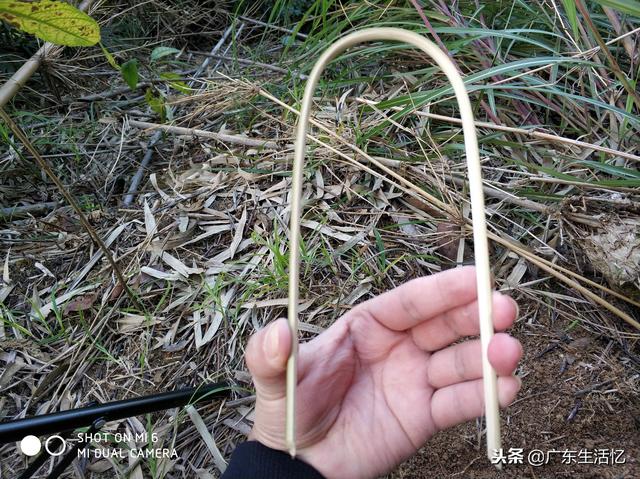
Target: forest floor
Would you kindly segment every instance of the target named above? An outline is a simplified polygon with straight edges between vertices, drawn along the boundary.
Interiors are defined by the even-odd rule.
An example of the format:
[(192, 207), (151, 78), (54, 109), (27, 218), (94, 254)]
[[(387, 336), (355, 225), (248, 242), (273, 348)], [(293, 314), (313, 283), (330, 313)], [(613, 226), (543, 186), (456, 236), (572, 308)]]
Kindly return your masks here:
[[(176, 458), (136, 460), (95, 458), (76, 461), (62, 477), (213, 478), (252, 425), (254, 397), (243, 357), (249, 335), (286, 313), (288, 230), (294, 128), (305, 75), (327, 42), (350, 29), (366, 25), (403, 25), (446, 44), (466, 76), (477, 116), (491, 243), (491, 263), (497, 289), (515, 297), (521, 312), (511, 333), (524, 344), (524, 357), (517, 370), (524, 384), (515, 403), (502, 413), (503, 442), (508, 462), (500, 473), (484, 459), (484, 428), (480, 420), (443, 432), (388, 477), (398, 478), (447, 477), (640, 478), (640, 301), (640, 186), (637, 111), (585, 26), (574, 39), (569, 24), (537, 2), (514, 7), (508, 26), (491, 10), (477, 17), (430, 4), (428, 25), (409, 2), (357, 2), (325, 12), (312, 11), (300, 30), (276, 26), (272, 18), (251, 10), (235, 18), (220, 8), (205, 14), (154, 1), (105, 3), (91, 13), (102, 25), (103, 43), (120, 65), (137, 58), (139, 85), (131, 89), (98, 48), (66, 49), (50, 57), (6, 109), (78, 202), (92, 229), (103, 239), (136, 299), (130, 298), (77, 215), (6, 124), (0, 124), (0, 257), (3, 265), (0, 304), (0, 421), (229, 379), (239, 385), (226, 400), (199, 403), (195, 419), (176, 409), (107, 424), (105, 432), (157, 433), (159, 446), (176, 450)], [(318, 92), (305, 174), (301, 292), (301, 334), (304, 340), (320, 333), (355, 304), (416, 277), (473, 262), (464, 148), (455, 105), (442, 74), (417, 51), (373, 43), (331, 66)], [(622, 16), (607, 31), (607, 17), (599, 10), (592, 14), (625, 73), (638, 66), (638, 18)], [(0, 81), (5, 81), (35, 50), (36, 42), (9, 30), (0, 31)], [(0, 478), (15, 478), (29, 463), (12, 444), (0, 446)], [(548, 454), (547, 464), (535, 465), (534, 449)], [(50, 463), (34, 477), (45, 477)], [(202, 438), (213, 439), (213, 452)]]

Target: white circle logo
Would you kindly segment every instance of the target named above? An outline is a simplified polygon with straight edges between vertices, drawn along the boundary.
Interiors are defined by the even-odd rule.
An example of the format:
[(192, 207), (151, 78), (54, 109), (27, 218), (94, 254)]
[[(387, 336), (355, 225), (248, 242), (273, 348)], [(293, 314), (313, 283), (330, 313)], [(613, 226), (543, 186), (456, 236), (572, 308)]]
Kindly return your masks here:
[(37, 455), (40, 451), (42, 446), (41, 442), (39, 438), (33, 435), (27, 435), (21, 440), (20, 445), (20, 449), (22, 453), (28, 456), (33, 456)]
[[(61, 436), (57, 435), (51, 435), (45, 442), (45, 450), (49, 455), (54, 457), (62, 455), (66, 450), (66, 441)], [(51, 450), (50, 443), (52, 439), (57, 439), (61, 444), (62, 447), (58, 450)]]

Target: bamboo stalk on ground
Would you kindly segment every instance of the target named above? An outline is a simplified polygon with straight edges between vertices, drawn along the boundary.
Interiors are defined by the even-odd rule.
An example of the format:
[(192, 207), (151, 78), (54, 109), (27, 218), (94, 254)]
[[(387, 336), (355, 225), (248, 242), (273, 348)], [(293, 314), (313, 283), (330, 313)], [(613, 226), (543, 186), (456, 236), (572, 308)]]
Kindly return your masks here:
[(274, 149), (277, 148), (277, 143), (272, 141), (260, 139), (249, 138), (241, 136), (218, 133), (192, 128), (188, 128), (154, 123), (134, 120), (129, 120), (129, 125), (134, 127), (152, 130), (157, 130), (179, 135), (194, 136), (212, 139), (220, 142), (252, 147), (261, 147)]

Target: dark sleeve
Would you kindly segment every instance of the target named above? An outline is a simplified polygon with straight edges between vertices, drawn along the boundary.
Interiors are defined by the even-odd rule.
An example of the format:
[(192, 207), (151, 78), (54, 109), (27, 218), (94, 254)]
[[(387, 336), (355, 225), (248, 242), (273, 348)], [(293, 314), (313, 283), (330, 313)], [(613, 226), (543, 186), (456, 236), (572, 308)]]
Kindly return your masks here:
[(316, 469), (301, 460), (293, 459), (287, 453), (269, 448), (256, 441), (248, 441), (238, 445), (232, 455), (228, 466), (221, 479), (326, 479)]

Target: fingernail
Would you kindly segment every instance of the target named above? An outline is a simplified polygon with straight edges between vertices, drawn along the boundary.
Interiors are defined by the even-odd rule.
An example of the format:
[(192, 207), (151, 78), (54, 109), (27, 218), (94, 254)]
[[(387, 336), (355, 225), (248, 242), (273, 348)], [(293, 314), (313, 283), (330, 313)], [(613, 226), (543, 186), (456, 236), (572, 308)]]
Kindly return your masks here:
[(514, 373), (513, 376), (518, 382), (519, 386), (518, 385), (518, 389), (520, 389), (522, 385), (522, 380), (518, 375)]
[(515, 301), (512, 297), (511, 299), (515, 306), (516, 310), (515, 319), (519, 319), (520, 309), (517, 301)]
[(265, 351), (266, 354), (270, 359), (277, 360), (279, 356), (279, 336), (280, 336), (279, 332), (278, 323), (276, 322), (271, 325), (267, 334), (267, 337), (265, 342), (267, 351)]

